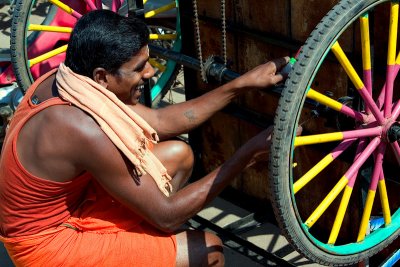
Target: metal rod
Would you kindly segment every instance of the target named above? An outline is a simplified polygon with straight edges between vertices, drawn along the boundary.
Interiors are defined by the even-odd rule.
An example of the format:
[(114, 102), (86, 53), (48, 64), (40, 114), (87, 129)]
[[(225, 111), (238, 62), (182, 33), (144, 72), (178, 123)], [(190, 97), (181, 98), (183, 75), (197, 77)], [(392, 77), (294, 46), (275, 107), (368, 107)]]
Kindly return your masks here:
[[(201, 70), (200, 61), (196, 59), (186, 55), (170, 50), (166, 49), (162, 47), (153, 45), (154, 44), (149, 44), (150, 52), (151, 56), (157, 56), (165, 59), (172, 60), (179, 64), (194, 70), (199, 71)], [(224, 67), (222, 74), (220, 74), (222, 78), (223, 82), (228, 82), (240, 76), (241, 75)], [(280, 94), (282, 90), (283, 86), (276, 86), (270, 91)], [(218, 67), (218, 63), (214, 64), (210, 64), (211, 67)], [(211, 73), (214, 71), (207, 71), (207, 73)]]

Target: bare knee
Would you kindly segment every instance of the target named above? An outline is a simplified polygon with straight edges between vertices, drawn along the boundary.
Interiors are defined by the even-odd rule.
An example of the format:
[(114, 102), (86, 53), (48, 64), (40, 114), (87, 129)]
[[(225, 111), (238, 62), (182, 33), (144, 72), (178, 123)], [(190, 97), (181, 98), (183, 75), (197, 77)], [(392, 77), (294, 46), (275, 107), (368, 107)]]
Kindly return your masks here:
[(223, 251), (223, 245), (221, 239), (212, 233), (206, 232), (188, 230), (184, 232), (177, 234), (177, 239), (178, 247), (176, 265), (177, 267), (184, 266), (224, 266), (225, 261)]
[(194, 161), (193, 151), (189, 145), (182, 141), (174, 140), (168, 140), (170, 141), (165, 141), (158, 144), (154, 146), (153, 152), (156, 156), (163, 164), (166, 168), (169, 175), (173, 178), (172, 182), (173, 192), (174, 193), (184, 186), (187, 182), (192, 172), (193, 165)]
[(193, 152), (190, 146), (186, 143), (182, 141), (171, 141), (173, 142), (168, 152), (169, 154), (169, 158), (173, 159), (179, 162), (180, 162), (180, 168), (183, 169), (191, 170), (193, 166), (194, 160)]
[(194, 158), (192, 150), (190, 146), (182, 141), (174, 140), (170, 140), (159, 143), (154, 146), (153, 152), (162, 163), (167, 167), (170, 172), (170, 175), (175, 175), (173, 174), (181, 169), (191, 169), (194, 162)]
[(223, 244), (221, 240), (218, 236), (215, 235), (210, 233), (206, 233), (206, 241), (207, 251), (206, 249), (207, 255), (207, 264), (202, 265), (205, 266), (224, 266), (225, 260), (224, 254), (223, 251)]

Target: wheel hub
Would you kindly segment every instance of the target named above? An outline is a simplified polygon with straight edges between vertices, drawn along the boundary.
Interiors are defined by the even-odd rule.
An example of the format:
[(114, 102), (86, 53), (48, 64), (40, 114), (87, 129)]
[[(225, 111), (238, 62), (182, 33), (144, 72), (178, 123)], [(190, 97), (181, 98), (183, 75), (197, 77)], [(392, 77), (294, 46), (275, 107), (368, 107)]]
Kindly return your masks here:
[(392, 142), (400, 141), (400, 123), (396, 122), (392, 124), (387, 132), (387, 137), (389, 141), (389, 142), (394, 143)]

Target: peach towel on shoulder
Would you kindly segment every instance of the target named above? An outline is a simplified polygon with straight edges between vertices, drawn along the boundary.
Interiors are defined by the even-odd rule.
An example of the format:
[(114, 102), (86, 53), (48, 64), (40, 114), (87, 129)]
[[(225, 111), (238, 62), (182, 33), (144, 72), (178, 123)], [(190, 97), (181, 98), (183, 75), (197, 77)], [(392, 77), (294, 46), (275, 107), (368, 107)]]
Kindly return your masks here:
[(116, 97), (116, 95), (88, 77), (75, 73), (68, 67), (61, 63), (56, 76), (56, 83), (61, 98), (75, 105), (90, 114), (97, 122), (105, 133), (111, 140), (134, 165), (139, 176), (147, 173), (152, 176), (161, 191), (168, 196), (172, 190), (171, 177), (167, 174), (167, 170), (151, 151), (149, 147), (153, 143), (158, 143), (158, 136), (155, 130), (144, 120), (137, 114)]

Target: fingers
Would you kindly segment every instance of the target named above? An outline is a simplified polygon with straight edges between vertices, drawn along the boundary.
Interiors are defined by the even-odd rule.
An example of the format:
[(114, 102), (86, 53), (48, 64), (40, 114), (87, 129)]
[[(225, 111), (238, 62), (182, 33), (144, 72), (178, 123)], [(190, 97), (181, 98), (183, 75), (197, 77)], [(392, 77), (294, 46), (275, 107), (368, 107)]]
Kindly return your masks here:
[(275, 75), (271, 78), (272, 80), (270, 81), (274, 84), (277, 84), (283, 81), (287, 78), (287, 75), (284, 74), (280, 72), (283, 67), (287, 65), (290, 59), (288, 56), (286, 56), (284, 57), (278, 58), (270, 61), (269, 63), (273, 64), (275, 67)]
[(298, 125), (298, 128), (296, 130), (296, 136), (300, 136), (302, 133), (303, 129), (301, 125)]
[(288, 56), (283, 57), (272, 60), (270, 61), (275, 64), (276, 68), (276, 70), (277, 72), (282, 69), (285, 65), (287, 65), (290, 59)]
[(281, 82), (288, 77), (286, 76), (285, 76), (281, 73), (277, 72), (279, 73), (277, 73), (273, 76), (271, 78), (272, 81), (271, 82), (275, 85)]

